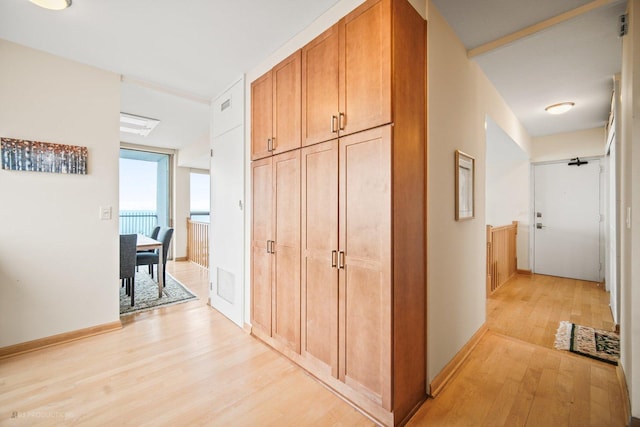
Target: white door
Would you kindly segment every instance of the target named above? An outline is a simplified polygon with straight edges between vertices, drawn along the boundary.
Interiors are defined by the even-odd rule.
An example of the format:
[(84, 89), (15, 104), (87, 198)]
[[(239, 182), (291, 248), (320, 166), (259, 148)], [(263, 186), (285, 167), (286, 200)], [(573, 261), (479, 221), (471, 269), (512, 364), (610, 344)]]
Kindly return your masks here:
[(244, 138), (243, 118), (244, 114), (244, 80), (242, 79), (212, 103), (213, 115), (212, 131), (213, 135), (211, 145), (213, 152), (211, 160), (211, 220), (209, 273), (211, 282), (210, 297), (211, 305), (239, 326), (243, 327), (244, 291)]
[(587, 164), (576, 166), (568, 166), (567, 162), (559, 163), (534, 165), (534, 273), (592, 281), (600, 281), (600, 210), (599, 206), (600, 178), (600, 160), (589, 160)]

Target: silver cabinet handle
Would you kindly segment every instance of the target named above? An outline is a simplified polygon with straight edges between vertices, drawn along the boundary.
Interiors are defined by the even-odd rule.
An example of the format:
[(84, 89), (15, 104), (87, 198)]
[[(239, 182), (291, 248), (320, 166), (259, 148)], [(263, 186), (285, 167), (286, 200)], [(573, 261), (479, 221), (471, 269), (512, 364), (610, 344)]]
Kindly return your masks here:
[(340, 114), (339, 112), (339, 130), (345, 130), (345, 114), (341, 112)]
[(272, 241), (268, 240), (266, 242), (266, 251), (267, 253), (271, 253), (270, 250), (270, 242)]
[(339, 263), (338, 268), (340, 269), (344, 269), (345, 267), (345, 255), (344, 251), (340, 251), (339, 254)]
[(270, 138), (269, 137), (267, 147), (267, 151), (269, 152), (273, 151), (272, 146), (272, 139)]
[(337, 133), (337, 129), (336, 126), (338, 121), (338, 117), (334, 115), (332, 115), (331, 120), (331, 132), (333, 133)]
[(331, 267), (333, 268), (337, 267), (337, 252), (338, 251), (334, 250), (332, 252), (332, 258), (331, 256), (332, 263)]
[(275, 151), (276, 147), (276, 139), (277, 138), (273, 137), (271, 139), (271, 150), (272, 152)]
[(270, 252), (271, 254), (275, 254), (274, 247), (274, 243), (275, 243), (272, 239), (270, 242)]

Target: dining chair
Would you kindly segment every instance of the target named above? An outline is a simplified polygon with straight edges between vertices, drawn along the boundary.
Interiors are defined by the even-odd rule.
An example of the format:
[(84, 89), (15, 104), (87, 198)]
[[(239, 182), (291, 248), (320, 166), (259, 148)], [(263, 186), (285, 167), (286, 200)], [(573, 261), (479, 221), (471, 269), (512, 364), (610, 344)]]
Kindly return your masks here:
[(135, 296), (135, 283), (136, 261), (137, 234), (128, 234), (126, 235), (120, 235), (120, 277), (123, 286), (125, 286), (126, 294), (131, 296), (131, 306), (134, 306)]
[[(160, 226), (156, 226), (152, 231), (149, 237), (155, 240), (157, 240), (159, 232), (161, 228)], [(149, 273), (153, 279), (153, 268), (151, 264), (149, 266)], [(155, 250), (146, 250), (142, 251), (138, 251), (138, 253), (149, 252), (155, 252)]]
[(162, 252), (162, 258), (160, 259), (159, 249), (153, 252), (138, 252), (136, 255), (136, 265), (149, 265), (153, 270), (153, 265), (162, 262), (163, 264), (163, 282), (166, 287), (166, 266), (167, 256), (174, 229), (172, 228), (166, 228), (162, 227), (158, 235), (157, 240), (161, 241), (163, 245)]

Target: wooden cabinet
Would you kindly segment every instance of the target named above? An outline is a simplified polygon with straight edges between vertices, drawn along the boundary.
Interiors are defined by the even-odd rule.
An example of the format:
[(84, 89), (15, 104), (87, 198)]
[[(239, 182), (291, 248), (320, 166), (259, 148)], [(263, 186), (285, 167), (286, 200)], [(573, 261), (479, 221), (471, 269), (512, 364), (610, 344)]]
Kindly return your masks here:
[(297, 51), (251, 84), (252, 136), (251, 135), (252, 161), (301, 147), (301, 52)]
[[(426, 397), (426, 23), (406, 0), (368, 0), (302, 49), (302, 148), (253, 162), (253, 166), (252, 321), (252, 332), (383, 425), (404, 424)], [(259, 98), (261, 79), (252, 84), (253, 97)], [(254, 118), (254, 135), (260, 133), (260, 121)]]
[(300, 155), (299, 150), (252, 162), (252, 195), (253, 205), (252, 228), (252, 295), (251, 316), (254, 333), (263, 338), (272, 338), (283, 346), (299, 353), (300, 348)]
[(391, 111), (391, 0), (367, 1), (302, 49), (302, 135), (303, 145), (309, 145), (392, 122)]
[(386, 126), (302, 149), (302, 295), (302, 355), (309, 370), (321, 376), (330, 376), (367, 396), (376, 403), (390, 410), (391, 288), (391, 126)]
[(305, 366), (311, 371), (327, 377), (338, 377), (338, 195), (338, 140), (333, 140), (324, 143), (302, 148), (302, 197), (301, 201), (302, 213), (302, 245), (301, 249), (302, 311), (302, 354)]

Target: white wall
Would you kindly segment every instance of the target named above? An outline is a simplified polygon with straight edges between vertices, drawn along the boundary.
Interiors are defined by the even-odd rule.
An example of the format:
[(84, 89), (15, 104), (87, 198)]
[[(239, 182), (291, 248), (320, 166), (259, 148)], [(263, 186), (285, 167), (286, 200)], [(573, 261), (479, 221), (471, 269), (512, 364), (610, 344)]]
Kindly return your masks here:
[[(530, 139), (526, 131), (510, 110), (475, 62), (469, 60), (464, 47), (433, 4), (429, 2), (428, 7), (428, 112), (428, 162), (429, 172), (428, 207), (428, 383), (434, 378), (479, 329), (486, 320), (485, 275), (485, 196), (486, 150), (484, 122), (487, 115), (530, 156)], [(476, 219), (457, 223), (454, 219), (454, 153), (457, 148), (476, 158)]]
[(621, 78), (621, 127), (622, 131), (620, 153), (621, 161), (620, 170), (621, 186), (620, 190), (621, 202), (620, 222), (621, 270), (621, 328), (621, 365), (624, 370), (630, 396), (632, 417), (640, 418), (640, 261), (640, 189), (640, 185), (633, 185), (640, 182), (640, 145), (637, 140), (640, 136), (640, 104), (640, 77), (638, 73), (640, 69), (640, 0), (629, 0), (628, 5), (629, 21), (629, 33), (623, 39), (623, 60)]
[[(118, 184), (120, 76), (5, 41), (0, 39), (0, 136), (14, 138), (84, 146), (88, 147), (88, 175), (76, 175), (0, 170), (0, 336), (0, 348), (66, 332), (119, 321), (119, 291)], [(98, 216), (100, 206), (112, 207), (112, 220), (101, 221)]]
[(489, 117), (487, 117), (486, 144), (487, 155), (486, 178), (486, 223), (495, 226), (509, 225), (514, 221), (518, 221), (518, 232), (516, 240), (517, 252), (517, 269), (531, 270), (529, 259), (530, 211), (530, 183), (531, 175), (528, 155)]
[(605, 127), (597, 128), (573, 132), (564, 133), (541, 137), (536, 137), (532, 139), (532, 162), (537, 162), (569, 159), (577, 157), (603, 156), (605, 152), (606, 138)]

